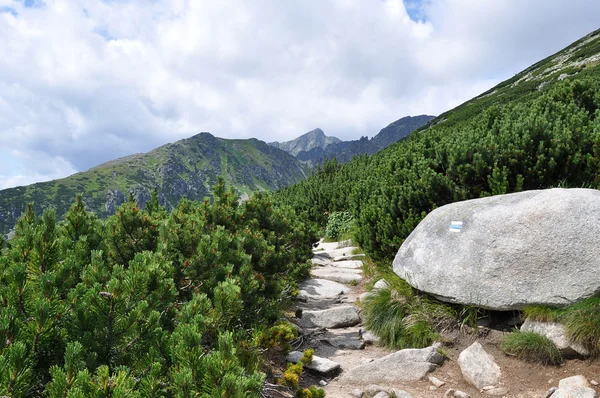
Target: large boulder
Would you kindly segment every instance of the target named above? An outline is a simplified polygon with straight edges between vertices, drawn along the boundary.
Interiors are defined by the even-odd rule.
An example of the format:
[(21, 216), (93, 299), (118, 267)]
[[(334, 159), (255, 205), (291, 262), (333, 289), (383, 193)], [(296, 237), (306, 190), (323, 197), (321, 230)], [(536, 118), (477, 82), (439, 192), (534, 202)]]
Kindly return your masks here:
[(498, 310), (520, 309), (529, 305), (566, 305), (594, 295), (600, 291), (600, 191), (589, 189), (551, 189), (522, 192), (454, 203), (435, 209), (417, 226), (398, 251), (393, 264), (396, 273), (417, 289), (427, 292), (444, 301)]

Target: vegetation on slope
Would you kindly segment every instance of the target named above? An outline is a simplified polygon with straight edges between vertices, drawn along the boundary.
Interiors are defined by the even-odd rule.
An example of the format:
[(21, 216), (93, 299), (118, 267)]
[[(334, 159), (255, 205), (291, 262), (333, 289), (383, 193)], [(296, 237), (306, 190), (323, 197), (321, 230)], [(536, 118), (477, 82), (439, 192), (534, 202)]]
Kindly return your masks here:
[(15, 397), (226, 397), (259, 397), (265, 377), (260, 356), (265, 350), (283, 345), (295, 336), (291, 328), (277, 322), (282, 306), (292, 297), (297, 281), (306, 275), (310, 266), (310, 243), (316, 239), (289, 209), (275, 206), (267, 195), (258, 193), (240, 205), (236, 192), (227, 190), (219, 180), (214, 190), (214, 201), (194, 202), (185, 199), (169, 214), (159, 204), (155, 194), (143, 211), (132, 201), (126, 202), (105, 223), (85, 210), (85, 204), (79, 195), (61, 223), (56, 223), (55, 211), (47, 210), (38, 218), (30, 205), (18, 222), (15, 235), (0, 252), (0, 394)]
[(292, 156), (255, 139), (245, 140), (228, 140), (214, 137), (206, 132), (190, 138), (160, 147), (148, 153), (134, 155), (112, 161), (63, 179), (8, 189), (0, 191), (0, 234), (7, 234), (13, 227), (28, 202), (34, 202), (36, 215), (48, 208), (54, 208), (58, 219), (62, 219), (76, 193), (82, 194), (87, 208), (103, 218), (114, 213), (117, 208), (131, 193), (141, 207), (150, 199), (152, 191), (157, 188), (160, 202), (170, 210), (175, 207), (183, 196), (196, 201), (210, 195), (211, 187), (217, 182), (217, 176), (223, 176), (228, 184), (236, 188), (238, 193), (247, 195), (256, 190), (270, 190), (283, 187), (304, 178), (304, 166)]
[[(539, 63), (482, 95), (437, 118), (426, 128), (372, 156), (360, 156), (344, 166), (329, 160), (310, 178), (277, 193), (278, 200), (293, 206), (299, 214), (322, 227), (326, 222), (329, 212), (350, 211), (355, 220), (355, 241), (375, 259), (391, 260), (403, 242), (425, 215), (435, 208), (451, 202), (498, 194), (556, 186), (599, 187), (600, 156), (600, 72), (598, 46), (600, 35), (597, 31), (552, 57)], [(560, 76), (568, 73), (572, 76), (559, 80)]]

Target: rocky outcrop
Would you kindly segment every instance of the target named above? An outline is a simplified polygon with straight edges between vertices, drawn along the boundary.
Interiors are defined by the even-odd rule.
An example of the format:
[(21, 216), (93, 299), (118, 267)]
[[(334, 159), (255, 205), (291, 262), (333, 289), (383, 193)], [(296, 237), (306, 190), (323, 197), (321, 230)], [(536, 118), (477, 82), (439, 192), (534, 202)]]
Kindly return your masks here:
[(520, 309), (528, 305), (566, 305), (591, 296), (600, 291), (600, 191), (589, 189), (551, 189), (516, 193), (454, 203), (434, 210), (417, 226), (398, 251), (393, 264), (396, 273), (417, 289), (431, 294), (444, 301), (498, 310)]
[(466, 381), (479, 389), (489, 386), (494, 386), (500, 381), (501, 375), (501, 371), (492, 356), (486, 352), (480, 343), (476, 342), (461, 352), (457, 362)]
[(342, 381), (346, 383), (359, 384), (384, 384), (388, 383), (416, 381), (423, 379), (427, 374), (433, 371), (443, 362), (444, 358), (437, 350), (436, 346), (419, 349), (404, 349), (373, 361), (356, 367), (348, 371), (342, 375)]

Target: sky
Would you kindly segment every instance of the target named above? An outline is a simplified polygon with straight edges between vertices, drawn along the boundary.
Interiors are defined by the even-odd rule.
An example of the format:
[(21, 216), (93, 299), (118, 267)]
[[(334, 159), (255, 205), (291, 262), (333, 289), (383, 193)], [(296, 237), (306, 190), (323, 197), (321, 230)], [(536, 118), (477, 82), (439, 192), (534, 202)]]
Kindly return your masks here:
[(143, 151), (206, 131), (223, 138), (258, 138), (265, 141), (287, 141), (319, 126), (329, 135), (348, 140), (373, 135), (390, 123), (406, 115), (439, 114), (471, 98), (599, 27), (600, 1), (590, 0), (132, 0), (0, 0), (0, 189), (60, 178), (122, 156)]

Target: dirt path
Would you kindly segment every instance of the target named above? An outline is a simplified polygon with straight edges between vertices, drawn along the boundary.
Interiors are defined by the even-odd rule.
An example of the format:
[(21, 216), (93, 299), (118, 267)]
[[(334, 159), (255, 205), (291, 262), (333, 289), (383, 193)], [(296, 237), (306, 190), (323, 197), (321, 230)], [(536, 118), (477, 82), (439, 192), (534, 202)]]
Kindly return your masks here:
[[(450, 388), (466, 392), (472, 397), (490, 397), (465, 382), (456, 361), (461, 351), (475, 341), (479, 341), (489, 353), (494, 356), (503, 373), (501, 386), (507, 387), (509, 391), (504, 397), (527, 398), (544, 397), (549, 388), (557, 385), (560, 379), (575, 375), (583, 375), (589, 380), (600, 380), (600, 362), (590, 360), (569, 360), (561, 367), (532, 364), (504, 355), (497, 347), (499, 339), (505, 332), (483, 329), (460, 333), (453, 344), (443, 346), (449, 358), (430, 375), (446, 383), (438, 389), (426, 379), (417, 382), (403, 383), (393, 383), (384, 387), (399, 388), (410, 393), (413, 398), (430, 397), (444, 397), (445, 392)], [(303, 335), (302, 343), (298, 350), (313, 348), (317, 356), (329, 359), (340, 364), (340, 371), (325, 375), (310, 371), (305, 373), (304, 382), (309, 384), (322, 385), (326, 392), (328, 398), (342, 398), (353, 397), (352, 393), (357, 389), (364, 390), (365, 385), (343, 383), (339, 376), (344, 372), (393, 352), (373, 344), (364, 344), (362, 337), (365, 330), (361, 324), (339, 328), (326, 328), (317, 326), (300, 318), (298, 322)], [(340, 243), (333, 243), (321, 243), (315, 250), (313, 277), (306, 282), (296, 309), (304, 312), (326, 310), (350, 306), (360, 309), (359, 296), (365, 292), (365, 282), (362, 278), (362, 270), (346, 260), (353, 254), (353, 247), (340, 248)], [(335, 288), (338, 282), (344, 286), (344, 294), (336, 294)], [(334, 294), (326, 289), (328, 282), (332, 282)], [(347, 281), (354, 274), (355, 282)], [(319, 294), (320, 288), (325, 289), (323, 294)]]

